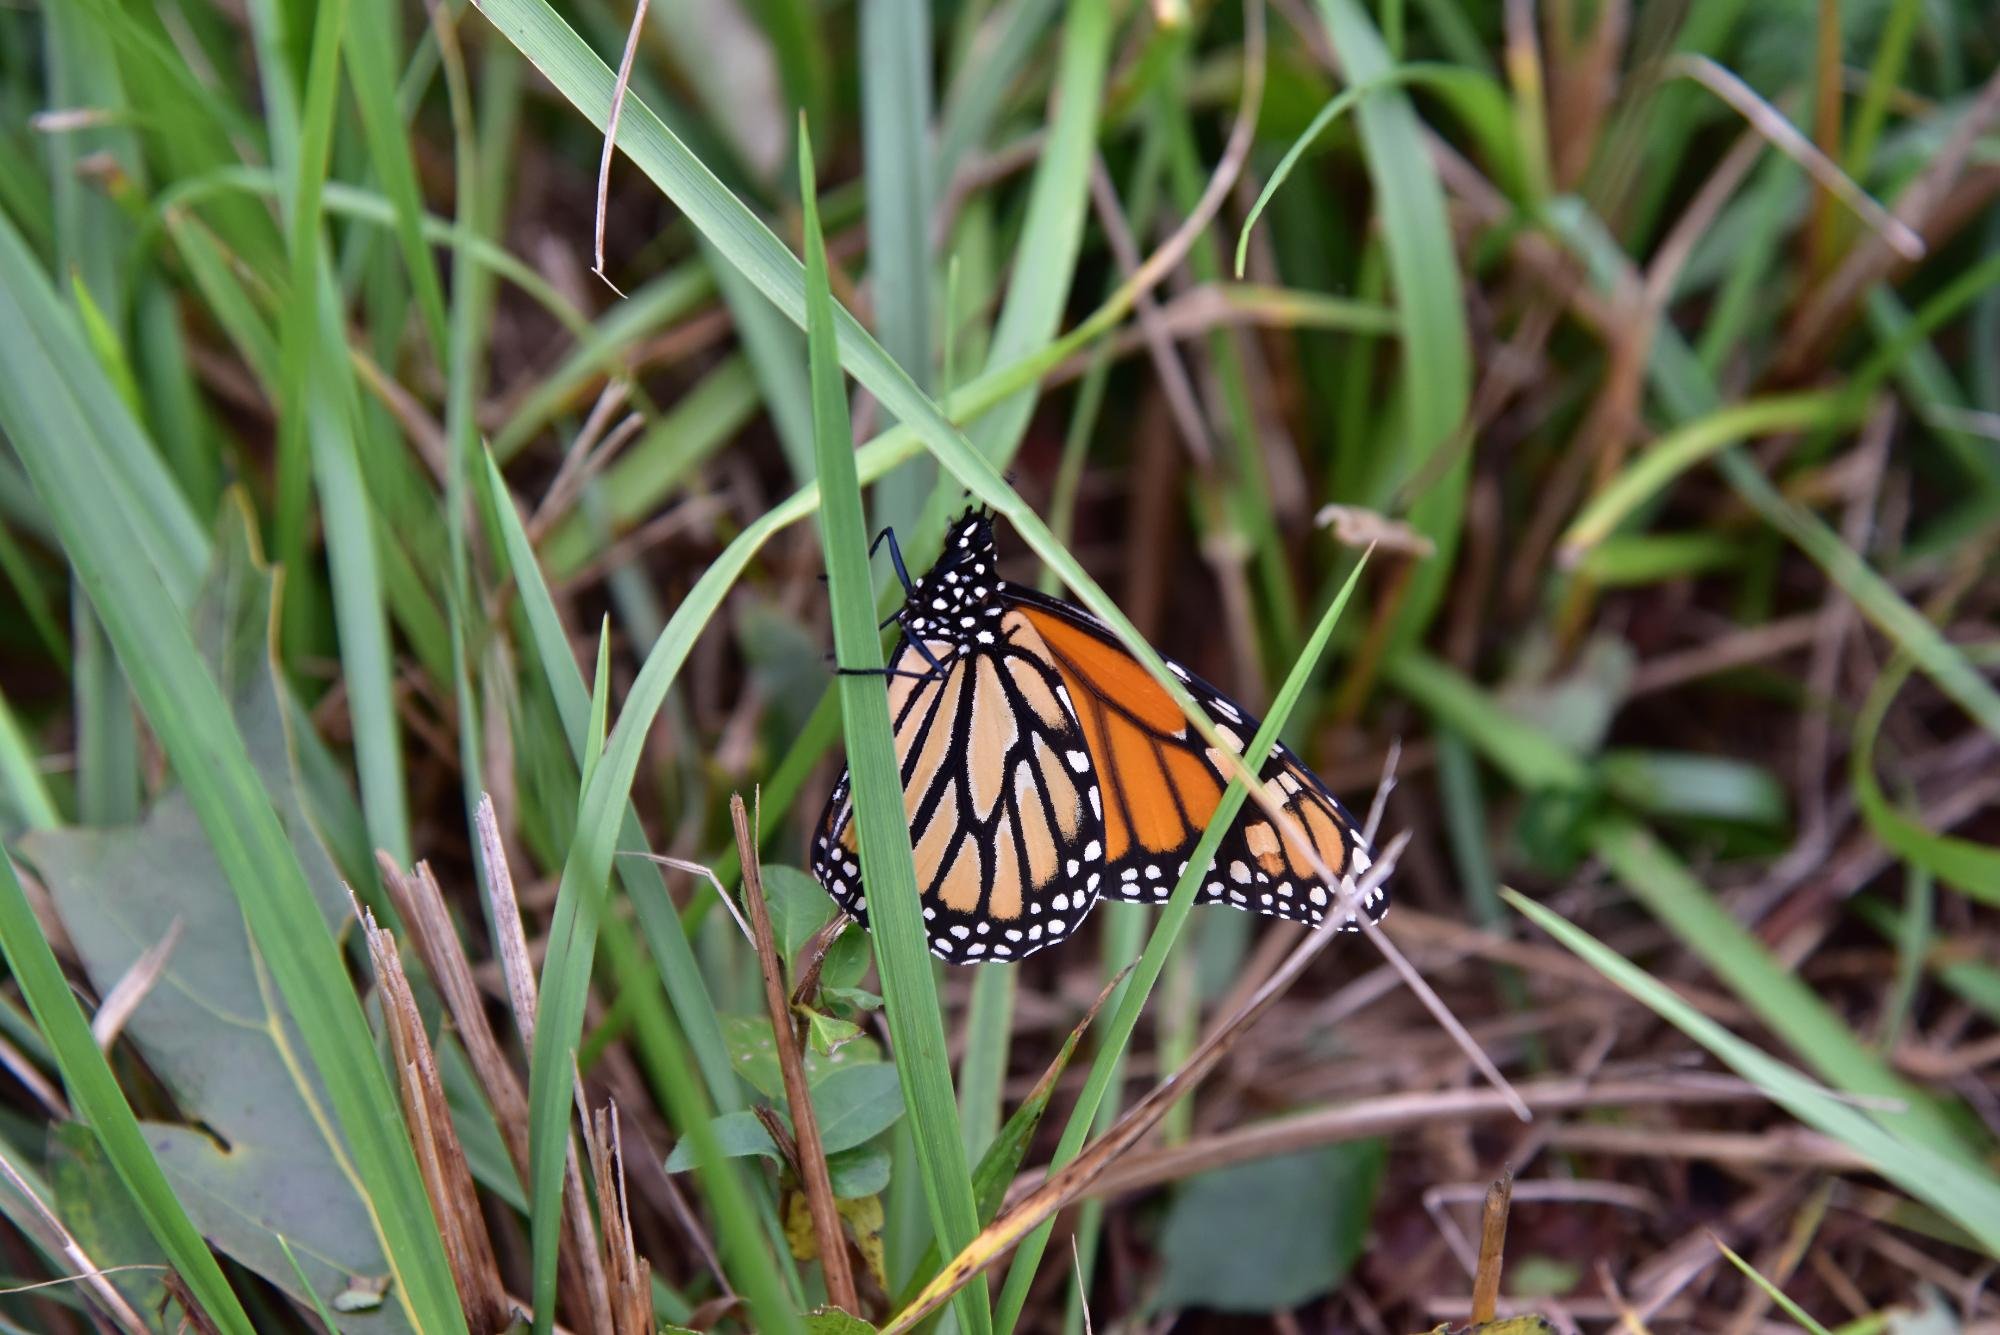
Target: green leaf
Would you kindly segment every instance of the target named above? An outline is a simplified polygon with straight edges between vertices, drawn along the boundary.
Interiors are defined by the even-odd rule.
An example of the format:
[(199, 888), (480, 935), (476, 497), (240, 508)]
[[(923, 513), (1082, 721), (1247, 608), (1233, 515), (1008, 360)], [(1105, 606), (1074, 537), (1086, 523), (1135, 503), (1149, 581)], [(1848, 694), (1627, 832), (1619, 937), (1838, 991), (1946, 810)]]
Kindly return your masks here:
[(806, 1330), (812, 1335), (876, 1335), (877, 1328), (869, 1323), (838, 1309), (820, 1309), (806, 1315)]
[(1765, 767), (1724, 757), (1682, 752), (1624, 749), (1606, 752), (1598, 761), (1598, 770), (1610, 794), (1649, 815), (1667, 818), (1719, 820), (1780, 829), (1787, 821), (1788, 805), (1784, 785)]
[[(83, 1123), (67, 1122), (50, 1124), (44, 1169), (56, 1212), (93, 1262), (106, 1270), (108, 1279), (139, 1311), (160, 1310), (169, 1299), (162, 1279), (168, 1257), (151, 1235), (148, 1224), (138, 1212), (96, 1135)], [(138, 1268), (120, 1271), (124, 1265)]]
[[(272, 1233), (292, 1240), (316, 1292), (327, 1295), (390, 1271), (368, 1207), (344, 1164), (345, 1147), (329, 1139), (322, 1089), (296, 1061), (295, 1019), (273, 997), (263, 961), (245, 930), (244, 917), (186, 794), (176, 790), (156, 802), (139, 828), (46, 830), (23, 840), (23, 852), (36, 863), (96, 990), (105, 995), (147, 950), (178, 928), (179, 936), (159, 981), (127, 1022), (125, 1033), (200, 1127), (147, 1123), (146, 1136), (193, 1222), (228, 1255), (305, 1302), (306, 1297)], [(228, 690), (237, 728), (312, 887), (320, 931), (330, 936), (351, 921), (351, 901), (299, 802), (286, 727), (288, 711), (264, 641), (272, 619), (272, 575), (255, 567), (243, 527), (230, 525), (194, 616), (213, 677)], [(402, 1312), (391, 1310), (370, 1328), (405, 1328)], [(146, 895), (127, 893), (143, 882)]]
[(1176, 1192), (1158, 1241), (1163, 1278), (1156, 1302), (1164, 1310), (1199, 1307), (1228, 1312), (1263, 1313), (1294, 1308), (1338, 1286), (1359, 1255), (1371, 1216), (1385, 1154), (1382, 1142), (1369, 1140), (1239, 1164), (1189, 1178)]
[[(785, 1092), (767, 1016), (723, 1016), (721, 1023), (734, 1071), (769, 1100), (783, 1101)], [(816, 1085), (832, 1073), (855, 1066), (881, 1063), (884, 1055), (874, 1039), (864, 1034), (825, 1055), (809, 1049), (802, 1054), (808, 1085)]]
[(823, 1150), (830, 1154), (856, 1147), (885, 1131), (904, 1115), (904, 1096), (895, 1066), (888, 1063), (873, 1063), (831, 1072), (811, 1087), (812, 1102), (819, 1119)]
[(761, 870), (773, 928), (782, 957), (789, 962), (814, 934), (831, 919), (837, 907), (814, 878), (802, 870), (782, 864), (766, 865)]
[(880, 1137), (842, 1151), (827, 1154), (827, 1166), (834, 1196), (843, 1199), (855, 1199), (874, 1195), (885, 1189), (889, 1182), (892, 1156), (887, 1142)]
[[(765, 1126), (755, 1114), (745, 1109), (714, 1118), (710, 1124), (716, 1152), (726, 1158), (761, 1156), (778, 1163), (780, 1155)], [(704, 1161), (691, 1139), (683, 1137), (665, 1161), (666, 1172), (673, 1173), (691, 1171)]]
[[(829, 1156), (858, 1147), (894, 1125), (903, 1115), (903, 1101), (895, 1069), (885, 1062), (835, 1071), (811, 1086), (812, 1103), (819, 1118), (823, 1149)], [(760, 1120), (750, 1111), (738, 1111), (711, 1120), (722, 1157), (741, 1157), (754, 1154), (777, 1158), (777, 1150)], [(699, 1150), (684, 1138), (667, 1160), (668, 1172), (686, 1171), (703, 1163)]]
[(862, 1034), (859, 1025), (851, 1021), (825, 1015), (808, 1008), (801, 1008), (808, 1025), (808, 1031), (811, 1049), (823, 1056), (829, 1056)]

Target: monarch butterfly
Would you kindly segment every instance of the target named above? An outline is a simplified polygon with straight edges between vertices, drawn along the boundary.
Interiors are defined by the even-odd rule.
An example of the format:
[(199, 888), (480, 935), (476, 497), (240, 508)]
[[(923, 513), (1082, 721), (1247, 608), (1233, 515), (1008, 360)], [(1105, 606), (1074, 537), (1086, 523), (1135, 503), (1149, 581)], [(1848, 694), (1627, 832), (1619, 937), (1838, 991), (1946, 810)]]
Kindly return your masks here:
[[(891, 553), (906, 589), (901, 640), (884, 670), (927, 934), (933, 953), (957, 964), (1018, 959), (1073, 934), (1100, 896), (1144, 904), (1165, 902), (1222, 797), (1230, 775), (1165, 690), (1098, 620), (1079, 607), (1000, 580), (991, 512), (975, 507), (954, 522), (935, 567), (912, 584), (890, 535)], [(1357, 825), (1322, 782), (1287, 747), (1276, 745), (1258, 772), (1267, 796), (1286, 810), (1349, 894), (1318, 880), (1303, 848), (1256, 804), (1246, 804), (1214, 854), (1197, 899), (1318, 926), (1332, 913), (1342, 930), (1357, 930), (1352, 890), (1371, 859)], [(868, 924), (847, 772), (836, 783), (814, 834), (810, 857), (817, 880), (846, 911)], [(1260, 722), (1207, 682), (1169, 660), (1170, 668), (1240, 753)], [(1373, 921), (1387, 911), (1387, 895), (1376, 886), (1361, 907)]]

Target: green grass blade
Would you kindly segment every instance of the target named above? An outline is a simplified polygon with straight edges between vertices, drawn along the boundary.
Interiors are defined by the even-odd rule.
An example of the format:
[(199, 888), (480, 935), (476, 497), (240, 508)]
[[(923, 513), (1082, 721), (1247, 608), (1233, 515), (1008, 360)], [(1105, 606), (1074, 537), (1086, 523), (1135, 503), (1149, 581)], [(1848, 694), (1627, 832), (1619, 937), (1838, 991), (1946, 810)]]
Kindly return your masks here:
[(1934, 833), (1890, 803), (1876, 778), (1874, 760), (1876, 743), (1884, 718), (1900, 687), (1915, 665), (1905, 654), (1889, 664), (1871, 690), (1855, 722), (1849, 772), (1856, 805), (1879, 840), (1906, 861), (1933, 874), (1968, 895), (2000, 907), (2000, 851), (1978, 841)]
[[(932, 330), (930, 219), (934, 192), (929, 133), (931, 121), (931, 7), (922, 0), (861, 0), (860, 41), (863, 158), (868, 207), (869, 269), (878, 337), (885, 349), (922, 389), (931, 388)], [(915, 460), (877, 486), (874, 517), (878, 526), (910, 526), (915, 522), (936, 470), (925, 462)]]
[[(1248, 794), (1241, 775), (1231, 780), (1172, 893), (1104, 1031), (1083, 1090), (1071, 1112), (1050, 1165), (1052, 1173), (1074, 1158), (1081, 1150), (1114, 1077), (1122, 1068), (1122, 1059), (1146, 1003), (1185, 924), (1209, 862)], [(1277, 740), (1311, 677), (1367, 562), (1359, 562), (1324, 613), (1283, 684), (1255, 738), (1243, 754), (1264, 757)], [(1055, 1222), (1051, 1218), (1022, 1241), (1007, 1275), (997, 1314), (999, 1331), (1011, 1332), (1018, 1320)]]
[[(1006, 365), (1049, 343), (1058, 329), (1075, 270), (1087, 207), (1089, 170), (1095, 155), (1099, 112), (1113, 31), (1107, 0), (1077, 0), (1068, 8), (1056, 79), (1056, 107), (1031, 186), (1017, 254), (1027, 261), (1016, 266), (989, 348), (988, 368)], [(1000, 462), (1012, 456), (1039, 396), (1026, 387), (973, 424), (969, 437), (989, 461)]]
[(1761, 1090), (1800, 1121), (1840, 1141), (1868, 1159), (1883, 1176), (1962, 1225), (1990, 1251), (2000, 1251), (2000, 1186), (1985, 1170), (1968, 1171), (1963, 1160), (1939, 1154), (1929, 1145), (1901, 1137), (1865, 1112), (1728, 1032), (1629, 961), (1544, 907), (1509, 889), (1501, 893), (1518, 911)]
[[(815, 454), (822, 490), (820, 515), (837, 662), (849, 672), (838, 680), (856, 823), (871, 909), (871, 929), (897, 1068), (914, 1132), (933, 1226), (944, 1248), (955, 1254), (979, 1229), (970, 1172), (953, 1096), (941, 1010), (923, 921), (884, 678), (868, 674), (884, 667), (872, 577), (868, 569), (868, 541), (842, 378), (838, 364), (824, 241), (820, 234), (809, 139), (800, 127), (800, 176), (805, 222), (809, 361), (815, 428)], [(954, 1307), (962, 1327), (975, 1335), (992, 1327), (982, 1282), (960, 1291)]]
[(1897, 1101), (1903, 1110), (1878, 1114), (1877, 1119), (1904, 1139), (1925, 1144), (1938, 1156), (1973, 1164), (1977, 1157), (1963, 1141), (1958, 1126), (1927, 1093), (1895, 1074), (1804, 981), (1781, 965), (1665, 847), (1640, 825), (1618, 816), (1600, 819), (1592, 833), (1591, 846), (1618, 879), (1722, 979), (1796, 1053), (1830, 1083), (1853, 1094)]
[(1729, 450), (1718, 458), (1718, 467), (1730, 484), (1769, 524), (1794, 542), (1854, 603), (1873, 624), (1913, 658), (1924, 673), (1987, 731), (2000, 738), (2000, 694), (1945, 635), (1819, 518), (1779, 493), (1741, 450)]
[(1644, 450), (1583, 508), (1560, 541), (1562, 559), (1575, 560), (1609, 535), (1639, 507), (1696, 464), (1752, 437), (1845, 425), (1846, 398), (1838, 392), (1812, 391), (1756, 399), (1722, 408), (1679, 426)]
[(348, 0), (356, 9), (345, 31), (348, 74), (374, 170), (393, 209), (395, 232), (434, 353), (442, 362), (450, 345), (444, 292), (423, 233), (424, 210), (405, 121), (397, 104), (399, 10), (392, 0)]
[(95, 1133), (148, 1228), (211, 1319), (225, 1330), (247, 1334), (254, 1329), (212, 1254), (179, 1203), (82, 1012), (26, 898), (10, 859), (0, 850), (0, 948), (53, 1053), (75, 1109)]
[(968, 1160), (976, 1162), (992, 1142), (1000, 1128), (1004, 1085), (1009, 1062), (1012, 1022), (1018, 973), (1009, 967), (980, 968), (975, 974), (964, 1023), (966, 1038), (958, 1079), (962, 1136)]
[[(1388, 255), (1389, 269), (1403, 336), (1405, 428), (1408, 434), (1399, 480), (1410, 478), (1458, 429), (1469, 404), (1471, 381), (1470, 347), (1454, 249), (1442, 191), (1414, 109), (1402, 91), (1386, 87), (1358, 104), (1355, 114)], [(1395, 65), (1389, 53), (1358, 0), (1315, 0), (1350, 85), (1364, 88), (1386, 81)]]
[[(714, 1102), (725, 1113), (743, 1106), (738, 1084), (713, 1003), (671, 901), (657, 871), (642, 857), (619, 858), (617, 871), (629, 901), (633, 905), (684, 1034)], [(590, 695), (550, 592), (535, 561), (534, 551), (490, 453), (480, 474), (485, 511), (499, 535), (496, 545), (505, 552), (543, 679), (549, 684), (573, 759), (581, 771), (589, 729)], [(616, 839), (621, 850), (641, 852), (650, 848), (628, 801)]]
[(394, 1298), (423, 1331), (464, 1331), (449, 1269), (397, 1102), (373, 1048), (370, 1031), (337, 946), (327, 933), (299, 863), (215, 682), (201, 663), (176, 596), (136, 539), (142, 521), (125, 507), (113, 453), (101, 443), (94, 421), (124, 417), (122, 432), (143, 439), (109, 386), (78, 346), (78, 336), (11, 226), (0, 220), (0, 421), (33, 477), (81, 583), (101, 617), (140, 703), (186, 791), (330, 1097), (356, 1171), (374, 1208), (384, 1253), (394, 1270)]

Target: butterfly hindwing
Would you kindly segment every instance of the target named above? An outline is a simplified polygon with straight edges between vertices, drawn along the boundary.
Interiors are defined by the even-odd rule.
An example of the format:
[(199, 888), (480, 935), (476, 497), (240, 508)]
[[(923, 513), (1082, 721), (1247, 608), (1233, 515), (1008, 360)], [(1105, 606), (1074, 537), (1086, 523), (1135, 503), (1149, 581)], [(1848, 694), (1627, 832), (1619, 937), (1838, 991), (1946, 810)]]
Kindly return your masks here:
[[(1231, 774), (1224, 761), (1189, 724), (1169, 695), (1099, 621), (1069, 604), (1024, 591), (1013, 592), (1022, 613), (1042, 635), (1070, 692), (1099, 775), (1106, 810), (1106, 895), (1133, 902), (1158, 903), (1167, 899), (1222, 796)], [(1317, 925), (1331, 914), (1344, 929), (1358, 926), (1337, 901), (1336, 889), (1318, 877), (1296, 835), (1281, 829), (1255, 800), (1245, 803), (1206, 870), (1199, 900)], [(1285, 810), (1336, 879), (1347, 882), (1368, 869), (1368, 853), (1350, 815), (1290, 750), (1279, 744), (1257, 769), (1267, 797)], [(1259, 729), (1260, 721), (1204, 680), (1169, 662), (1190, 693), (1215, 722), (1224, 739), (1241, 751)], [(1364, 906), (1374, 919), (1387, 908), (1379, 887)]]
[[(890, 661), (889, 700), (927, 936), (936, 955), (957, 962), (1018, 959), (1074, 932), (1097, 898), (1103, 876), (1101, 803), (1087, 745), (1062, 680), (1033, 626), (1019, 614), (1001, 608), (999, 617), (975, 621), (984, 633), (903, 641)], [(842, 774), (813, 840), (814, 873), (840, 904), (864, 923), (868, 920), (847, 776)]]

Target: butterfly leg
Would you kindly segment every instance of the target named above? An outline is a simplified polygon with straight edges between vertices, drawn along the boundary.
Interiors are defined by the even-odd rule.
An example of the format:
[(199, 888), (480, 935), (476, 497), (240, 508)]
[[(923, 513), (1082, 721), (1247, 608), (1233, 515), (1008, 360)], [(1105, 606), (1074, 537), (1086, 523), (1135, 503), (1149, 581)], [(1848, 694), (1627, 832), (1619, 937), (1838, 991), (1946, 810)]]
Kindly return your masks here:
[(876, 537), (870, 545), (869, 554), (871, 558), (884, 542), (888, 544), (891, 561), (899, 580), (907, 594), (913, 591), (914, 584), (909, 575), (893, 527), (885, 527)]
[(948, 671), (947, 661), (939, 659), (926, 642), (915, 638), (908, 643), (929, 664), (924, 671), (910, 671), (886, 667), (875, 669), (836, 666), (834, 674), (844, 676), (865, 676), (902, 677), (923, 681), (941, 679)]

